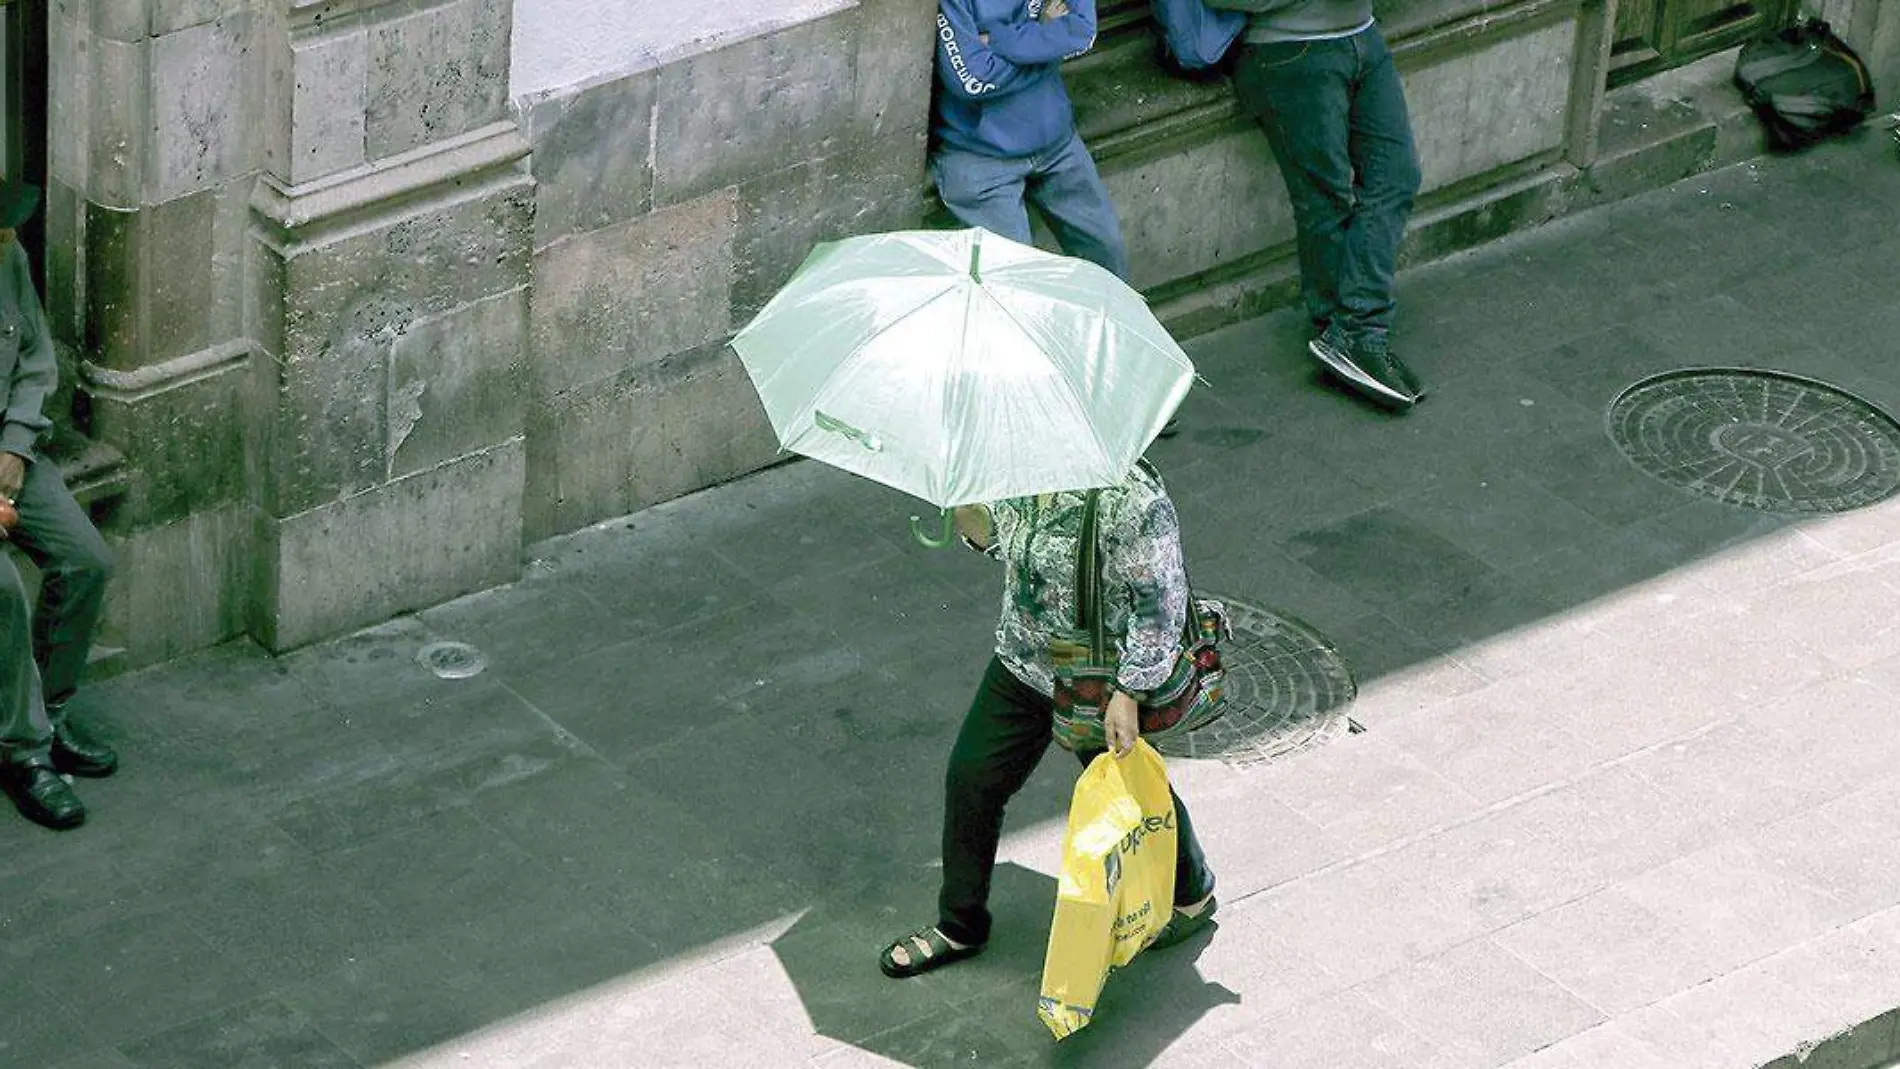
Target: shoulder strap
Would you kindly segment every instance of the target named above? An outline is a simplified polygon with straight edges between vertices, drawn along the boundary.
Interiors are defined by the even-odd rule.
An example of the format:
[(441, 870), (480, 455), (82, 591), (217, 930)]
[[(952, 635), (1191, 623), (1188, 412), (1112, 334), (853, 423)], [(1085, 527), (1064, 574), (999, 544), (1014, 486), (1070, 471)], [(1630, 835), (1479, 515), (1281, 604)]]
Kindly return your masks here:
[[(1108, 649), (1104, 618), (1101, 609), (1102, 564), (1098, 520), (1100, 490), (1090, 490), (1087, 494), (1077, 548), (1076, 582), (1077, 586), (1077, 628), (1090, 636), (1093, 656), (1106, 659)], [(1183, 559), (1183, 573), (1189, 587), (1182, 631), (1183, 649), (1192, 646), (1199, 637), (1199, 625), (1191, 581)]]
[(1106, 655), (1104, 625), (1100, 604), (1101, 562), (1099, 548), (1098, 521), (1100, 490), (1092, 489), (1087, 492), (1077, 546), (1076, 584), (1077, 592), (1077, 628), (1089, 635), (1093, 647), (1092, 655), (1099, 658)]

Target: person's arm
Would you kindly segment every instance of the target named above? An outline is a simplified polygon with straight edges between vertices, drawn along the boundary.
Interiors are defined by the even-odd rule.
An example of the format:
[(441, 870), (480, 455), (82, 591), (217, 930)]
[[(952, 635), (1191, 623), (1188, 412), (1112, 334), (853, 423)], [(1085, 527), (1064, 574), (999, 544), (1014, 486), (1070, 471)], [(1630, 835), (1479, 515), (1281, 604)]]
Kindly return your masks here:
[(19, 356), (4, 395), (4, 419), (0, 423), (0, 452), (12, 453), (30, 461), (36, 457), (35, 448), (40, 437), (51, 425), (41, 408), (57, 386), (57, 365), (50, 330), (32, 282), (26, 256), (16, 241), (6, 252), (6, 284), (11, 287), (20, 317)]
[(1009, 62), (1020, 65), (1051, 63), (1083, 54), (1093, 47), (1097, 31), (1097, 18), (1094, 0), (1046, 0), (1042, 17), (981, 26), (991, 49)]
[(970, 0), (940, 0), (937, 27), (936, 63), (938, 80), (945, 92), (962, 99), (976, 101), (1005, 97), (1034, 83), (1030, 72), (998, 55), (985, 41), (976, 23)]
[(1104, 563), (1104, 597), (1124, 598), (1128, 614), (1126, 630), (1116, 638), (1119, 649), (1118, 688), (1140, 701), (1169, 678), (1180, 653), (1190, 594), (1182, 555), (1178, 518), (1171, 500), (1164, 494), (1136, 489), (1117, 502), (1115, 514), (1107, 517)]

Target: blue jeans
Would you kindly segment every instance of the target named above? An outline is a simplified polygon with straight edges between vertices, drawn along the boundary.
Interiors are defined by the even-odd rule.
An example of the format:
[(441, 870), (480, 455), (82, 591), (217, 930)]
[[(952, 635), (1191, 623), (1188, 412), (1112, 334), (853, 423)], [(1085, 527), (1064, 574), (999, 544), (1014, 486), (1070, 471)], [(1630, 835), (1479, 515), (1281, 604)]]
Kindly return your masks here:
[(992, 157), (939, 145), (932, 153), (929, 170), (944, 204), (964, 226), (980, 227), (1025, 244), (1032, 240), (1027, 205), (1033, 203), (1049, 223), (1063, 252), (1096, 263), (1126, 281), (1128, 274), (1127, 256), (1118, 218), (1093, 160), (1079, 136), (1073, 132), (1065, 141), (1033, 156), (1006, 158)]
[(1262, 125), (1281, 170), (1294, 213), (1304, 302), (1317, 330), (1335, 321), (1351, 335), (1387, 331), (1392, 322), (1397, 252), (1422, 178), (1401, 83), (1385, 41), (1375, 26), (1339, 39), (1245, 45), (1235, 78), (1238, 100)]

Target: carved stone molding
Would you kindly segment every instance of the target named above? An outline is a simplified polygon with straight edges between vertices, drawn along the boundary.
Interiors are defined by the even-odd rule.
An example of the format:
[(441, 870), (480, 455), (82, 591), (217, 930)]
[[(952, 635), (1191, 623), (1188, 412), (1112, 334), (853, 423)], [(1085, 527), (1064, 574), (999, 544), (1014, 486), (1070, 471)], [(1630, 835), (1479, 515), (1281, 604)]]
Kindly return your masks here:
[(525, 162), (531, 148), (513, 121), (504, 121), (405, 154), (300, 185), (286, 186), (267, 174), (260, 177), (251, 200), (254, 218), (278, 241), (319, 240), (331, 233), (351, 229), (370, 217), (388, 215), (392, 208), (449, 193), (459, 197), (493, 184), (526, 181)]
[(242, 338), (159, 363), (131, 370), (114, 370), (88, 360), (79, 361), (80, 376), (88, 391), (99, 398), (128, 403), (136, 402), (178, 387), (205, 380), (241, 366), (248, 361), (254, 347), (250, 340)]

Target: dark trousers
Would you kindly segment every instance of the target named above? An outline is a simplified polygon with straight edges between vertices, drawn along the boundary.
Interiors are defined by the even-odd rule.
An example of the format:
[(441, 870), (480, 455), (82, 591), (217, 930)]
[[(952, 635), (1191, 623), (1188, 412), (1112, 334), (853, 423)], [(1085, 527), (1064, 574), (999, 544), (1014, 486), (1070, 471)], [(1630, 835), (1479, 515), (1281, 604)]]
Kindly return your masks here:
[(45, 758), (55, 726), (48, 709), (57, 710), (76, 690), (104, 604), (106, 585), (112, 570), (112, 557), (102, 538), (66, 486), (55, 463), (41, 459), (29, 465), (23, 487), (15, 503), (20, 519), (8, 538), (40, 568), (41, 585), (37, 608), (30, 612), (22, 576), (10, 556), (0, 552), (0, 755), (15, 762)]
[(1335, 322), (1349, 334), (1385, 332), (1392, 323), (1397, 255), (1421, 177), (1402, 85), (1383, 37), (1375, 26), (1347, 38), (1245, 45), (1235, 77), (1236, 92), (1243, 107), (1259, 121), (1279, 164), (1293, 209), (1304, 302), (1317, 330)]
[[(960, 944), (983, 943), (990, 935), (991, 917), (987, 904), (1006, 805), (1027, 780), (1051, 741), (1053, 713), (1051, 700), (1018, 680), (998, 659), (992, 658), (953, 747), (947, 772), (943, 845), (944, 878), (940, 898), (939, 929)], [(1188, 904), (1202, 900), (1214, 887), (1214, 878), (1206, 864), (1185, 804), (1174, 794), (1177, 825), (1175, 903)], [(1076, 752), (1084, 765), (1103, 751)]]

